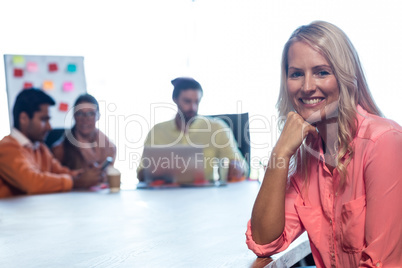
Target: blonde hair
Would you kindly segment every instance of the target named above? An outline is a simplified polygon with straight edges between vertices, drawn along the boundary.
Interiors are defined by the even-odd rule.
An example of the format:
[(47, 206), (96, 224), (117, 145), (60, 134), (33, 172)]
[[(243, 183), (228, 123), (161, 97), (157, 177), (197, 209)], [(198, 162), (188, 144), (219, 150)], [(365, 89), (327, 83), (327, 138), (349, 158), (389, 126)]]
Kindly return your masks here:
[[(341, 29), (330, 23), (322, 21), (315, 21), (310, 24), (300, 27), (294, 31), (285, 45), (282, 53), (281, 74), (280, 94), (277, 102), (277, 107), (279, 114), (279, 127), (281, 131), (285, 123), (285, 119), (287, 114), (294, 109), (288, 95), (287, 85), (288, 65), (288, 52), (291, 45), (296, 42), (304, 42), (325, 57), (331, 67), (339, 87), (338, 116), (337, 120), (338, 126), (337, 163), (336, 167), (341, 176), (341, 187), (345, 184), (347, 177), (347, 172), (346, 168), (353, 157), (354, 150), (352, 142), (356, 134), (357, 126), (357, 105), (359, 105), (369, 113), (382, 116), (382, 114), (371, 96), (358, 55), (353, 45), (347, 36)], [(289, 174), (304, 170), (305, 182), (308, 183), (307, 172), (308, 163), (304, 146), (301, 146), (296, 154), (292, 157)], [(344, 161), (341, 160), (349, 153), (349, 157)]]

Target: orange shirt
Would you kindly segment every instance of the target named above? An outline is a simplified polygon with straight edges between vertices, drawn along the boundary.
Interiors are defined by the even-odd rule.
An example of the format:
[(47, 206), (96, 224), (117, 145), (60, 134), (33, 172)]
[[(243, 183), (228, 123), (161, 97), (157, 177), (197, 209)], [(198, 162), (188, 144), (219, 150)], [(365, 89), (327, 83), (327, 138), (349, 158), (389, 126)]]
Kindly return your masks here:
[[(71, 190), (73, 183), (69, 169), (62, 166), (53, 156), (47, 147), (42, 143), (37, 146), (33, 146), (28, 144), (23, 145), (15, 138), (11, 135), (3, 138), (0, 142), (0, 198), (8, 197), (20, 194), (34, 194), (67, 191)], [(13, 128), (13, 133), (19, 133), (18, 135), (23, 135)]]
[(253, 241), (250, 223), (246, 234), (248, 247), (259, 256), (268, 256), (285, 250), (293, 240), (306, 230), (309, 236), (312, 253), (317, 267), (402, 267), (402, 127), (392, 121), (369, 114), (359, 106), (358, 111), (358, 133), (353, 141), (354, 145), (355, 155), (347, 167), (348, 177), (344, 191), (337, 192), (340, 176), (335, 168), (332, 176), (326, 166), (321, 142), (317, 142), (317, 157), (310, 157), (308, 195), (303, 188), (303, 178), (300, 173), (292, 176), (287, 190), (285, 204), (285, 227), (281, 236), (269, 244), (260, 246)]

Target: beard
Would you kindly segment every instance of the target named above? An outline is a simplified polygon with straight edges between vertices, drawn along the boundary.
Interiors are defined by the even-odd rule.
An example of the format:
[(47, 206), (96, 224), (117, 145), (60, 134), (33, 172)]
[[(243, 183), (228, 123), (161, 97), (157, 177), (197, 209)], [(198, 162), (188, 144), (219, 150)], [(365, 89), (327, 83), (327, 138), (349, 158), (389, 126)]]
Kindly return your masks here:
[(186, 122), (187, 122), (193, 119), (197, 114), (197, 112), (191, 111), (183, 113), (184, 118)]

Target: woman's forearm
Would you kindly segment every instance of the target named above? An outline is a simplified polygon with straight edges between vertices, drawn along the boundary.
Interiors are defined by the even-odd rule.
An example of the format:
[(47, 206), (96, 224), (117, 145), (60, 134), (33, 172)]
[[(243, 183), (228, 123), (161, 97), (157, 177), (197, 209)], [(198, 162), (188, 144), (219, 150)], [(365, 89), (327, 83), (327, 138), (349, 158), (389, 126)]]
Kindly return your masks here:
[(294, 112), (289, 112), (287, 118), (284, 128), (273, 151), (258, 195), (253, 208), (251, 220), (251, 228), (253, 239), (257, 244), (266, 244), (272, 242), (282, 234), (285, 224), (285, 196), (289, 166), (291, 156), (294, 155), (304, 140), (309, 134), (316, 138), (319, 137), (315, 127), (306, 122), (300, 115)]
[(251, 218), (251, 228), (253, 240), (258, 244), (267, 244), (277, 239), (282, 234), (285, 223), (285, 195), (290, 157), (281, 155), (275, 148), (271, 155), (268, 166), (265, 173), (264, 179), (254, 205)]

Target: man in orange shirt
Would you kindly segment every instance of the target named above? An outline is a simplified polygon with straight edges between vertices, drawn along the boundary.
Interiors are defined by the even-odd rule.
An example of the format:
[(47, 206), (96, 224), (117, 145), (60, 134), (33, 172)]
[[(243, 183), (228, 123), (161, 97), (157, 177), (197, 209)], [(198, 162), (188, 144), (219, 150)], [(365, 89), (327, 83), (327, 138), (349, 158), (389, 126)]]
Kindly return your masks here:
[(72, 171), (62, 165), (56, 160), (43, 142), (46, 135), (51, 128), (50, 123), (49, 106), (55, 105), (55, 101), (49, 96), (39, 89), (31, 89), (23, 90), (17, 97), (13, 110), (14, 126), (11, 131), (11, 134), (3, 138), (0, 142), (0, 198), (9, 197), (21, 194), (35, 194), (68, 191), (74, 188), (87, 188), (98, 183), (98, 179), (101, 172), (100, 168), (92, 168), (85, 170), (78, 170)]

